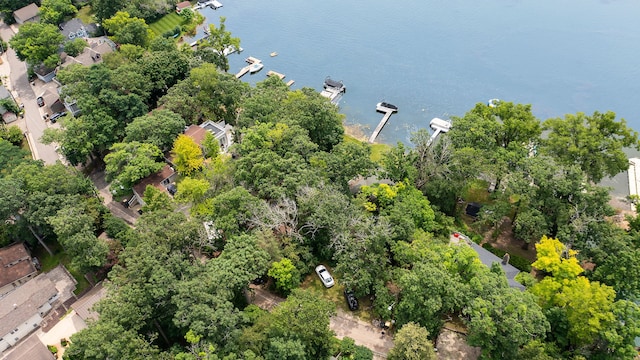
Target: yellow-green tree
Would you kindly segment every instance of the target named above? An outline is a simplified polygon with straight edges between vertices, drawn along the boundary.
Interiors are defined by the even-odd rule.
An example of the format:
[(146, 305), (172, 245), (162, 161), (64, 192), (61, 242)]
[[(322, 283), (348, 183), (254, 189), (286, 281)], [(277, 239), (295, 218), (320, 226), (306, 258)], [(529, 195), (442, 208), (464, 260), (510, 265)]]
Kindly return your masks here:
[(173, 162), (176, 167), (176, 170), (183, 175), (187, 175), (188, 176), (201, 169), (204, 162), (202, 151), (199, 145), (191, 138), (185, 135), (179, 135), (177, 139), (174, 142), (172, 152), (174, 157)]
[(633, 352), (633, 339), (640, 334), (639, 322), (640, 314), (638, 306), (625, 300), (615, 301), (616, 293), (612, 287), (590, 280), (583, 276), (579, 276), (583, 271), (576, 258), (576, 252), (569, 250), (557, 239), (544, 237), (536, 246), (538, 258), (532, 266), (551, 274), (531, 287), (531, 292), (536, 295), (552, 326), (551, 335), (559, 345), (575, 349), (577, 353), (588, 357), (605, 355), (612, 359), (623, 359)]
[(552, 274), (555, 279), (572, 279), (579, 275), (583, 270), (576, 257), (577, 251), (569, 249), (562, 243), (558, 240), (544, 236), (537, 245), (536, 243), (537, 259), (532, 265), (537, 269)]

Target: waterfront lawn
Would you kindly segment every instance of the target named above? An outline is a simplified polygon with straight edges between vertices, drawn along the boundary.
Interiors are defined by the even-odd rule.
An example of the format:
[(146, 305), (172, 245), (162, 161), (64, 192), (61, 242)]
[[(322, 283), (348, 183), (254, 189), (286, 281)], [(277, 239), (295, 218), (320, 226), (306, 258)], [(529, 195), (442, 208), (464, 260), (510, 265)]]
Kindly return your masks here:
[[(385, 144), (375, 144), (370, 144), (371, 151), (370, 160), (376, 163), (380, 163), (383, 156), (392, 146)], [(343, 141), (347, 142), (358, 143), (363, 142), (352, 136), (345, 134), (343, 140)]]
[(177, 26), (181, 26), (183, 22), (184, 18), (175, 12), (171, 12), (161, 18), (157, 21), (153, 23), (149, 24), (149, 26), (154, 33), (158, 36), (162, 36), (165, 32), (172, 31)]

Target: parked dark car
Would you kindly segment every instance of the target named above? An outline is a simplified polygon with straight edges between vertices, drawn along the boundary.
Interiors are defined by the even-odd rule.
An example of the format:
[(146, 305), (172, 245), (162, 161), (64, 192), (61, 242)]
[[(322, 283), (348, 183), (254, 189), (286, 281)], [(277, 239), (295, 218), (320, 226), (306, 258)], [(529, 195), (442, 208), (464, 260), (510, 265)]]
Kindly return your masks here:
[(354, 311), (358, 309), (358, 302), (353, 292), (353, 291), (345, 289), (344, 291), (344, 295), (348, 306), (351, 311)]
[(51, 123), (56, 123), (57, 120), (61, 117), (66, 115), (66, 112), (61, 112), (53, 114), (50, 118)]
[(43, 97), (39, 96), (41, 97), (37, 97), (36, 102), (37, 100), (37, 104), (39, 107), (43, 107), (45, 105)]

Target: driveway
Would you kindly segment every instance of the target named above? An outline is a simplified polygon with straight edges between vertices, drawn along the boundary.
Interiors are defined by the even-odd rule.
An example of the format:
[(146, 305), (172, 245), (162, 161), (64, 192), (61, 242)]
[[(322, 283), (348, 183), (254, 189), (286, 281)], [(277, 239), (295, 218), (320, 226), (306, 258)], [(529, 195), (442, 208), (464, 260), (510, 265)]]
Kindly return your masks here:
[[(13, 91), (14, 96), (17, 96), (16, 101), (23, 103), (25, 112), (24, 119), (24, 130), (26, 131), (33, 152), (34, 158), (43, 160), (44, 164), (55, 164), (60, 158), (53, 145), (44, 145), (40, 140), (47, 126), (41, 115), (40, 110), (36, 102), (36, 96), (28, 80), (26, 64), (18, 59), (13, 49), (9, 48), (2, 57), (7, 61), (10, 67), (10, 72), (8, 88)], [(0, 24), (0, 34), (7, 43), (13, 37), (14, 33), (12, 29), (1, 21)]]
[[(388, 351), (393, 347), (393, 340), (391, 335), (386, 334), (382, 334), (381, 329), (367, 322), (365, 322), (338, 308), (336, 316), (330, 318), (330, 327), (335, 333), (337, 338), (341, 339), (345, 337), (349, 337), (353, 339), (356, 344), (366, 347), (373, 351), (375, 360), (386, 359)], [(270, 310), (285, 300), (273, 294), (261, 287), (251, 284), (248, 296), (247, 294), (248, 301), (266, 310)]]

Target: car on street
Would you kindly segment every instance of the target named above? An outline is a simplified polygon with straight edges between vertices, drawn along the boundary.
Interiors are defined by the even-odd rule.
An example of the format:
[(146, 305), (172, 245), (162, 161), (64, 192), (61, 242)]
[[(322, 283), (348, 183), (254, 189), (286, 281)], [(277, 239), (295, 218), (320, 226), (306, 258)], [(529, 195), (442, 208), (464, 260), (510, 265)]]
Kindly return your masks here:
[(344, 292), (345, 299), (350, 310), (354, 311), (358, 309), (358, 302), (352, 290), (345, 289)]
[(43, 107), (45, 105), (44, 100), (42, 96), (38, 96), (40, 97), (37, 97), (36, 102), (37, 100), (37, 104), (39, 107)]
[(316, 272), (325, 287), (328, 288), (332, 287), (335, 283), (334, 280), (331, 275), (325, 267), (324, 265), (318, 265), (315, 269)]

